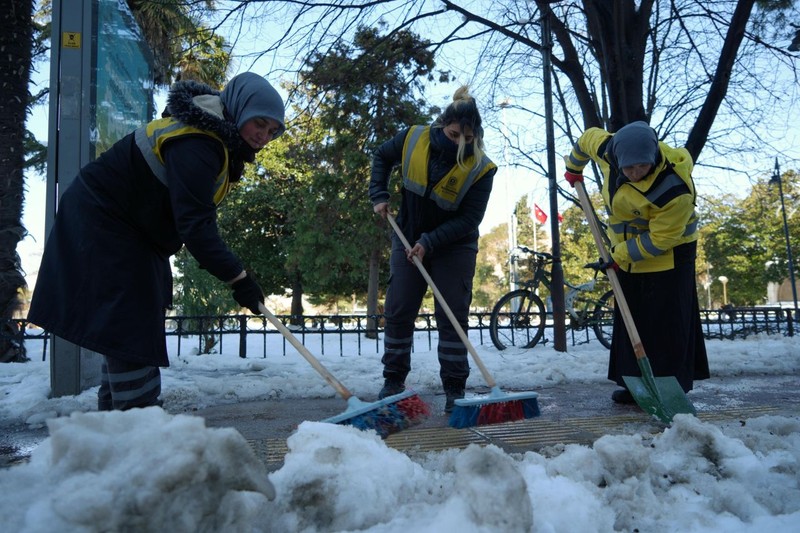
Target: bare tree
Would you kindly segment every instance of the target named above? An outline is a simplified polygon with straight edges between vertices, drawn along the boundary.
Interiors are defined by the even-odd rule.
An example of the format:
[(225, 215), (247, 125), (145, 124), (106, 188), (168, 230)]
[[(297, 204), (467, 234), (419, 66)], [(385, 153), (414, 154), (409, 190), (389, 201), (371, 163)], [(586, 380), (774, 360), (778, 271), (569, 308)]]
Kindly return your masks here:
[(652, 123), (664, 140), (687, 147), (699, 164), (747, 174), (754, 157), (769, 159), (782, 148), (779, 143), (793, 123), (792, 114), (796, 114), (798, 61), (795, 21), (800, 20), (796, 0), (674, 0), (668, 3), (651, 0), (583, 0), (545, 1), (501, 0), (480, 3), (443, 0), (330, 0), (326, 2), (287, 0), (233, 2), (221, 18), (227, 26), (249, 31), (264, 44), (241, 59), (254, 62), (268, 60), (269, 66), (294, 72), (300, 66), (289, 59), (310, 52), (323, 53), (338, 41), (350, 39), (357, 25), (385, 21), (394, 32), (409, 28), (428, 39), (440, 67), (468, 80), (485, 103), (505, 102), (518, 113), (527, 115), (531, 130), (512, 133), (510, 141), (517, 154), (514, 163), (544, 171), (541, 91), (541, 17), (549, 15), (555, 43), (552, 53), (558, 146), (565, 149), (584, 128), (597, 125), (614, 131), (634, 119)]

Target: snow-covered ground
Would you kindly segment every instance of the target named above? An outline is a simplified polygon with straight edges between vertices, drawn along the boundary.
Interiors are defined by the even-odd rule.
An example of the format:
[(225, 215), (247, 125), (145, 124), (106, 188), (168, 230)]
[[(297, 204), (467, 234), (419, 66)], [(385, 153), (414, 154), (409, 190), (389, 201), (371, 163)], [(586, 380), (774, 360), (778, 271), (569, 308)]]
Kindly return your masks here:
[[(389, 447), (373, 433), (306, 420), (288, 440), (289, 451), (280, 470), (268, 473), (240, 434), (232, 429), (207, 428), (200, 417), (176, 413), (222, 404), (275, 398), (332, 397), (335, 393), (304, 359), (289, 348), (285, 356), (277, 338), (264, 357), (241, 359), (234, 353), (175, 356), (162, 374), (164, 407), (111, 413), (94, 413), (96, 388), (73, 397), (49, 398), (49, 362), (0, 364), (0, 425), (48, 426), (50, 435), (33, 453), (29, 462), (0, 471), (0, 509), (4, 531), (25, 532), (80, 531), (211, 531), (528, 532), (667, 532), (800, 532), (800, 416), (765, 416), (727, 423), (709, 423), (681, 414), (661, 434), (604, 436), (589, 446), (569, 444), (540, 453), (508, 454), (492, 446), (431, 452), (412, 458)], [(499, 352), (489, 345), (475, 346), (486, 365), (503, 388), (530, 390), (560, 383), (606, 382), (606, 351), (595, 342), (560, 353), (549, 347)], [(712, 376), (797, 374), (800, 369), (799, 338), (761, 336), (744, 340), (707, 342)], [(354, 394), (372, 399), (381, 382), (380, 354), (354, 348), (324, 355), (311, 335), (305, 344)], [(426, 341), (418, 343), (408, 384), (419, 391), (439, 391), (438, 364)], [(476, 368), (469, 384), (483, 384)], [(247, 352), (262, 354), (260, 343)]]

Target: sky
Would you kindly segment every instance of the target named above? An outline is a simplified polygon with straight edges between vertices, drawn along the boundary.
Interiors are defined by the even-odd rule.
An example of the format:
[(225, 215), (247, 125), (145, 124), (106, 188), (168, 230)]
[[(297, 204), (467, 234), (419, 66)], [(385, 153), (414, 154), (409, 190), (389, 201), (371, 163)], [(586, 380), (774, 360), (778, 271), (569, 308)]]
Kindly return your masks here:
[[(525, 195), (529, 204), (536, 203), (549, 217), (553, 216), (550, 208), (548, 180), (540, 173), (507, 164), (501, 130), (523, 146), (542, 146), (544, 134), (543, 127), (527, 113), (516, 112), (513, 107), (498, 113), (494, 107), (501, 102), (488, 102), (482, 94), (490, 88), (481, 85), (482, 71), (477, 56), (465, 55), (462, 47), (442, 50), (438, 59), (440, 68), (449, 70), (454, 78), (450, 83), (432, 85), (425, 96), (430, 103), (442, 106), (450, 102), (454, 90), (461, 84), (471, 84), (483, 114), (487, 131), (486, 140), (488, 153), (499, 166), (490, 200), (480, 231), (483, 236), (500, 224), (509, 223), (516, 202)], [(276, 33), (274, 27), (256, 22), (240, 24), (233, 16), (221, 29), (235, 45), (232, 75), (244, 70), (279, 73), (288, 71), (287, 63), (302, 57), (304, 50), (296, 51), (282, 47), (271, 55), (262, 55), (265, 42), (272, 42), (284, 29)], [(34, 286), (44, 242), (45, 181), (41, 176), (28, 176), (23, 223), (30, 234), (19, 245), (18, 249), (29, 288)], [(766, 176), (772, 169), (774, 161), (751, 160), (752, 167), (748, 169), (748, 176), (732, 175), (722, 171), (725, 162), (714, 161), (713, 165), (697, 168), (695, 175), (701, 197), (726, 192), (744, 195), (750, 190), (750, 183), (762, 175)], [(778, 154), (786, 170), (790, 170), (792, 161), (797, 161), (800, 126), (786, 117), (778, 117), (777, 127), (770, 130), (770, 137), (782, 139), (785, 150)], [(47, 105), (33, 109), (27, 125), (38, 139), (47, 141)], [(33, 77), (36, 93), (48, 85), (49, 63), (37, 64)], [(425, 23), (421, 28), (428, 34), (442, 32), (443, 28)], [(537, 109), (538, 103), (521, 101), (511, 103), (526, 108)], [(556, 154), (565, 154), (570, 147), (557, 140)], [(560, 181), (564, 166), (556, 155), (556, 177)], [(558, 197), (559, 209), (564, 210), (570, 205), (565, 199)], [(511, 233), (509, 248), (517, 244), (531, 245), (534, 243), (516, 243)], [(543, 154), (530, 154), (533, 158), (544, 161)], [(156, 106), (157, 111), (163, 107), (163, 94)], [(283, 79), (270, 78), (276, 88)], [(531, 220), (519, 220), (518, 224), (533, 224)], [(545, 230), (550, 231), (550, 219)]]
[[(314, 420), (302, 420), (287, 441), (288, 452), (281, 467), (268, 472), (236, 429), (207, 426), (191, 409), (275, 398), (335, 398), (335, 392), (290, 345), (285, 356), (276, 334), (266, 346), (266, 357), (239, 359), (234, 342), (223, 344), (222, 354), (196, 355), (185, 338), (180, 357), (170, 337), (170, 367), (162, 370), (164, 406), (120, 412), (95, 413), (96, 387), (73, 397), (49, 398), (49, 361), (42, 361), (40, 342), (28, 347), (32, 362), (0, 364), (0, 425), (47, 426), (49, 436), (32, 450), (30, 461), (0, 470), (0, 509), (5, 531), (33, 533), (59, 531), (191, 531), (433, 533), (560, 532), (605, 533), (614, 531), (723, 533), (800, 531), (800, 416), (763, 415), (744, 420), (704, 422), (690, 415), (678, 415), (662, 433), (639, 433), (636, 425), (623, 434), (602, 436), (590, 445), (568, 444), (537, 452), (507, 453), (492, 445), (406, 455), (386, 445), (376, 434)], [(534, 391), (564, 383), (606, 383), (607, 353), (596, 341), (555, 353), (550, 342), (530, 350), (502, 351), (474, 340), (478, 353), (502, 389)], [(725, 376), (796, 374), (800, 368), (800, 345), (795, 337), (759, 336), (740, 341), (707, 341), (712, 378), (695, 385), (713, 390)], [(359, 356), (352, 337), (346, 337), (342, 351), (321, 348), (312, 335), (306, 336), (306, 347), (359, 398), (372, 402), (382, 381), (380, 355), (363, 343)], [(438, 364), (426, 341), (418, 340), (407, 385), (420, 393), (439, 391)], [(253, 339), (247, 353), (260, 355), (264, 349), (259, 339)], [(475, 367), (466, 390), (484, 384)]]

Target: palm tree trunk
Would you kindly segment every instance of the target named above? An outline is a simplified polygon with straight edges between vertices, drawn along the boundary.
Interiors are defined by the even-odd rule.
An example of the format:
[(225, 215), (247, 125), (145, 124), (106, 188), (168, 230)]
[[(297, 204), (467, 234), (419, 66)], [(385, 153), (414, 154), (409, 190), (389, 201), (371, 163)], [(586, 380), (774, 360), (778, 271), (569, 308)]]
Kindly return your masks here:
[(27, 360), (23, 346), (13, 336), (16, 327), (9, 322), (20, 305), (19, 290), (25, 287), (17, 246), (27, 232), (21, 224), (24, 195), (24, 152), (25, 123), (29, 103), (28, 88), (30, 77), (33, 40), (33, 0), (12, 0), (8, 6), (0, 11), (0, 72), (0, 91), (4, 95), (0, 100), (0, 323), (0, 362), (21, 361)]

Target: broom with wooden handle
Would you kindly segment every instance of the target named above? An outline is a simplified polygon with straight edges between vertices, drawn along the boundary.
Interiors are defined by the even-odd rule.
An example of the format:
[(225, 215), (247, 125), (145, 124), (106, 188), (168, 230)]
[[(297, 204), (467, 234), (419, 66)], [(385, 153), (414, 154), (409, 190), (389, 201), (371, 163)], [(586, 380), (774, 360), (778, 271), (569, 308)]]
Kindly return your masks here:
[(415, 392), (408, 390), (396, 395), (390, 396), (376, 402), (363, 402), (354, 395), (328, 370), (309, 351), (266, 307), (263, 303), (259, 303), (259, 310), (283, 336), (337, 392), (348, 404), (348, 408), (340, 414), (322, 421), (325, 422), (352, 426), (364, 430), (373, 429), (383, 438), (420, 422), (431, 413), (429, 407)]
[[(484, 379), (491, 390), (488, 396), (465, 399), (457, 399), (449, 420), (449, 426), (457, 428), (461, 428), (519, 420), (539, 416), (538, 394), (534, 392), (526, 392), (509, 394), (502, 391), (486, 367), (447, 303), (418, 257), (414, 256), (413, 261), (433, 292), (437, 301), (442, 308), (482, 374)], [(387, 219), (402, 242), (406, 250), (411, 250), (411, 246), (391, 214), (387, 213)]]

